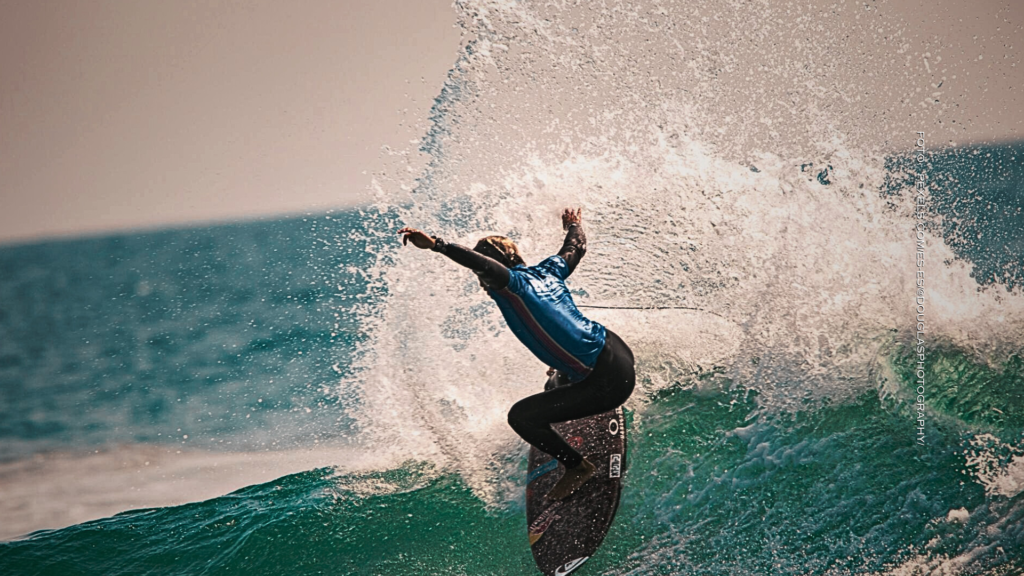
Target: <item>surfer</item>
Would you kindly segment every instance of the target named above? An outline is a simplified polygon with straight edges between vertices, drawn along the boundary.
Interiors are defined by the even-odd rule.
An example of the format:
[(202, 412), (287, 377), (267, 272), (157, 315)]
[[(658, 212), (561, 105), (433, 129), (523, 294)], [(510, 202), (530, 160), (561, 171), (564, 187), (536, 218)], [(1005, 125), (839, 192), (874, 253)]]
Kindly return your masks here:
[(525, 441), (557, 459), (565, 468), (565, 473), (546, 496), (552, 499), (562, 499), (574, 492), (595, 474), (597, 468), (552, 429), (551, 424), (578, 419), (615, 409), (629, 399), (635, 384), (634, 359), (631, 350), (614, 332), (584, 316), (575, 305), (565, 283), (586, 252), (586, 239), (582, 224), (582, 209), (565, 209), (562, 214), (563, 228), (567, 233), (561, 249), (556, 254), (533, 266), (527, 266), (514, 242), (503, 236), (490, 236), (480, 239), (472, 250), (409, 227), (402, 228), (403, 243), (438, 252), (476, 273), (481, 285), (498, 306), (511, 330), (526, 347), (555, 371), (553, 376), (568, 383), (528, 397), (514, 404), (508, 415), (508, 423)]

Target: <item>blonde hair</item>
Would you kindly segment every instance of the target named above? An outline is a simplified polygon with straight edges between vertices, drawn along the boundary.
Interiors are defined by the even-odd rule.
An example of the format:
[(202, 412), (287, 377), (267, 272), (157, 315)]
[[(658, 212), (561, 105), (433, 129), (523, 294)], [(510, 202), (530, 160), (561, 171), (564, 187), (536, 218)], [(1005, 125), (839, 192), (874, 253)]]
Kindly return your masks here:
[(473, 250), (501, 262), (504, 265), (509, 268), (519, 265), (524, 265), (525, 263), (515, 243), (507, 237), (494, 235), (480, 239)]

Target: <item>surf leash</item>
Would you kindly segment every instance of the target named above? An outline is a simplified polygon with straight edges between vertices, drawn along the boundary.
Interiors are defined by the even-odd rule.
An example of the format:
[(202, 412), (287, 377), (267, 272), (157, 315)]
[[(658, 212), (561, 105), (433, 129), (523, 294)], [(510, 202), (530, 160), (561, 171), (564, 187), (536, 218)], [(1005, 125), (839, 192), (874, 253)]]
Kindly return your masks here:
[(726, 319), (725, 317), (715, 312), (701, 308), (696, 307), (676, 306), (652, 306), (648, 307), (638, 306), (614, 306), (592, 305), (582, 305), (577, 305), (578, 308), (604, 309), (619, 310), (688, 310), (704, 312), (715, 315), (721, 318)]

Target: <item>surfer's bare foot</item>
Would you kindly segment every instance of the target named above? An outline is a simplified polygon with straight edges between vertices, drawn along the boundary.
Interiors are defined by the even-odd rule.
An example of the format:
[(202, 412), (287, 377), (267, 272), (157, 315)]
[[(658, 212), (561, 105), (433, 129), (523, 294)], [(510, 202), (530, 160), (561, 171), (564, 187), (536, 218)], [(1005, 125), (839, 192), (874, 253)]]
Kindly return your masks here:
[(562, 477), (548, 493), (547, 498), (553, 500), (560, 500), (565, 498), (570, 495), (578, 489), (596, 473), (596, 467), (584, 458), (581, 463), (577, 467), (567, 469)]

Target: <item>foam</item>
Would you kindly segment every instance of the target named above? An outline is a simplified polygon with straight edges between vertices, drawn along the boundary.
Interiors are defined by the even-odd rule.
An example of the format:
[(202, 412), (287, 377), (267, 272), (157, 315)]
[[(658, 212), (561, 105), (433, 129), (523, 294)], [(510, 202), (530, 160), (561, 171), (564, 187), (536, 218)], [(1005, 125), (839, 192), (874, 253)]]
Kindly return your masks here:
[[(611, 2), (595, 8), (468, 0), (455, 3), (468, 43), (434, 109), (433, 127), (424, 140), (430, 166), (413, 180), (394, 168), (376, 176), (377, 208), (398, 217), (374, 232), (385, 237), (404, 223), (467, 245), (486, 234), (504, 234), (518, 242), (529, 264), (554, 253), (563, 238), (557, 214), (565, 206), (582, 206), (589, 242), (588, 254), (569, 282), (578, 304), (696, 307), (706, 312), (644, 324), (642, 314), (607, 315), (608, 326), (636, 345), (643, 386), (627, 406), (642, 412), (645, 395), (669, 385), (694, 385), (694, 373), (718, 365), (733, 383), (756, 389), (767, 410), (786, 410), (812, 398), (842, 401), (875, 387), (879, 357), (914, 334), (915, 219), (910, 191), (882, 198), (888, 153), (873, 138), (888, 140), (831, 107), (815, 72), (793, 71), (790, 86), (801, 86), (798, 113), (783, 126), (775, 119), (713, 101), (725, 94), (716, 77), (731, 65), (720, 53), (737, 34), (767, 27), (762, 5), (735, 7), (720, 37), (704, 34), (689, 52), (674, 38), (700, 30), (684, 7)], [(387, 293), (356, 371), (339, 388), (358, 391), (360, 433), (381, 450), (425, 459), (458, 470), (485, 501), (497, 502), (514, 494), (517, 459), (525, 448), (505, 424), (505, 413), (514, 401), (541, 388), (544, 369), (508, 332), (472, 275), (436, 254), (405, 248), (382, 256), (372, 275)], [(1024, 344), (1024, 296), (978, 288), (969, 267), (936, 237), (928, 234), (925, 290), (928, 343), (952, 343), (990, 358)], [(820, 42), (797, 49), (800, 54), (841, 68), (845, 52), (824, 50)], [(791, 57), (775, 54), (766, 65), (788, 76)], [(878, 73), (898, 74), (901, 68), (879, 63)], [(741, 135), (721, 128), (739, 124), (749, 130)], [(911, 136), (891, 147), (911, 149)], [(755, 86), (776, 95), (777, 85)], [(842, 40), (826, 34), (823, 43)]]
[(1024, 447), (1003, 442), (991, 434), (979, 434), (970, 439), (966, 452), (966, 464), (968, 470), (989, 496), (999, 496), (1011, 498), (1024, 491)]

